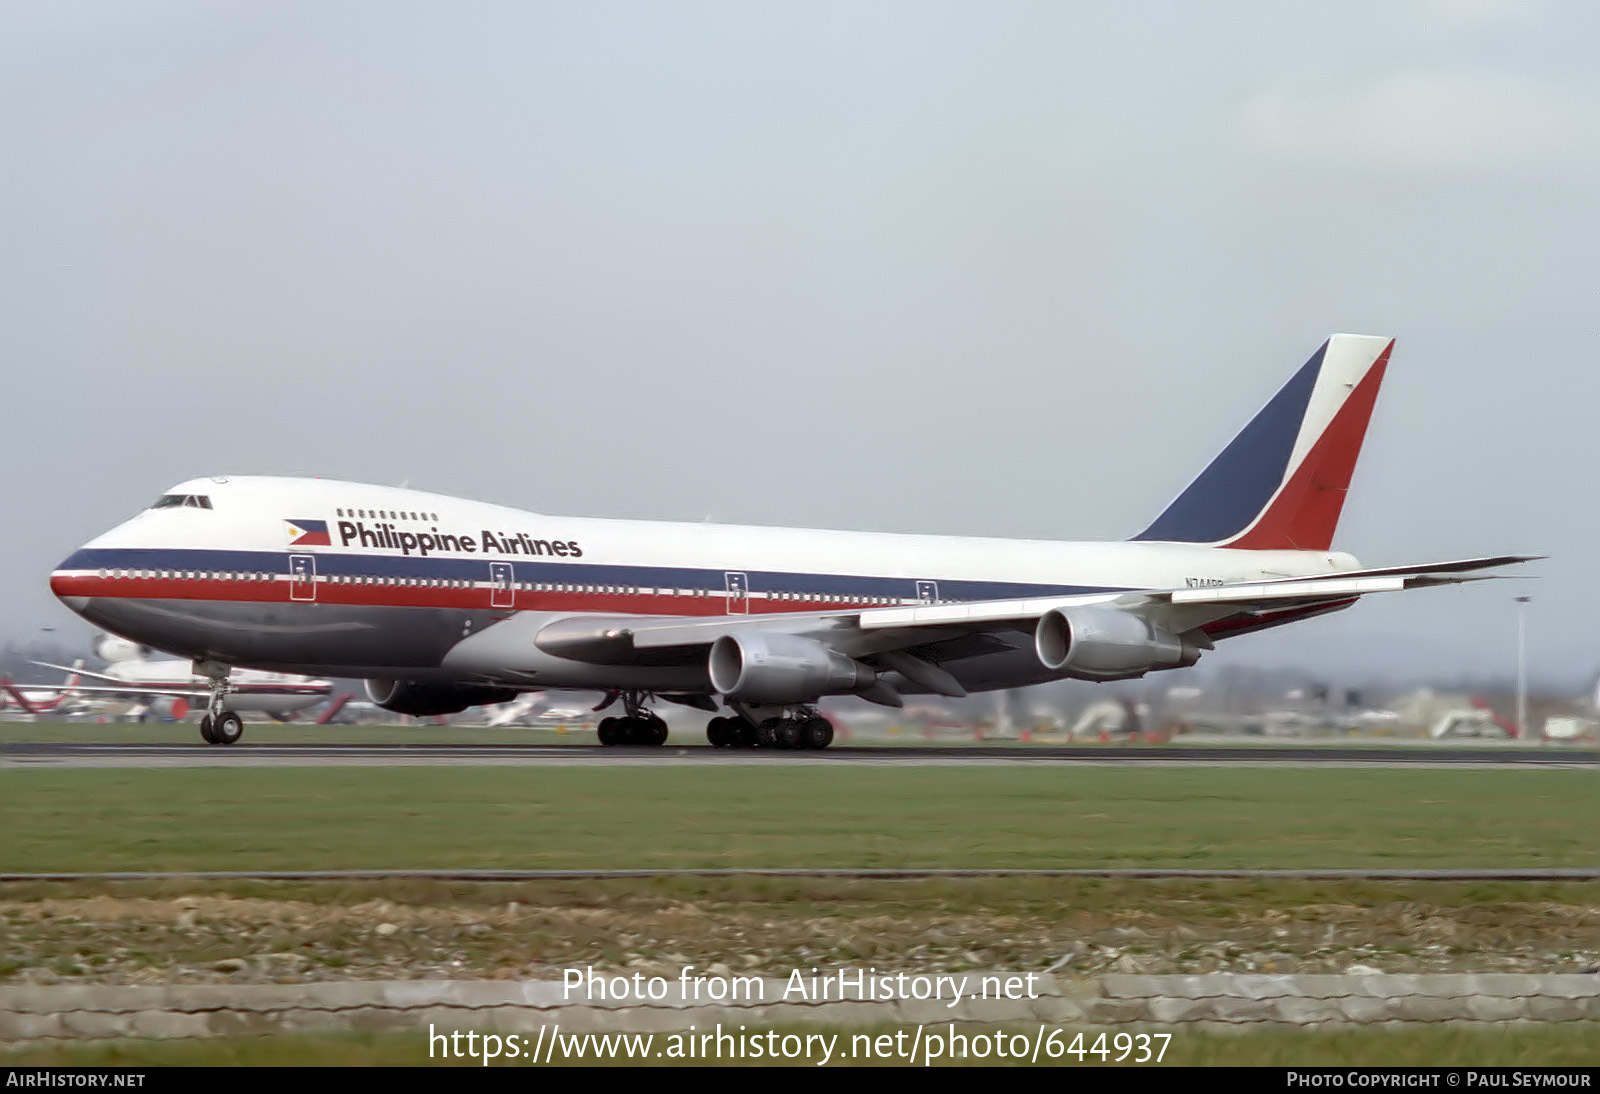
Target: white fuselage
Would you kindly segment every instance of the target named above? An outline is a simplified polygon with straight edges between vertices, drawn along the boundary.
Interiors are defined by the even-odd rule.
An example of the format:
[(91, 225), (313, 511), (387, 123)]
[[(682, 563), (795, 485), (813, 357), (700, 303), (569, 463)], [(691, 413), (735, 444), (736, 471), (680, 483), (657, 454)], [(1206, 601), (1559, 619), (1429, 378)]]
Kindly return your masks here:
[[(115, 633), (183, 656), (333, 675), (448, 677), (488, 672), (457, 648), (519, 616), (548, 620), (574, 615), (698, 616), (753, 615), (1223, 584), (1353, 570), (1357, 560), (1341, 552), (1225, 549), (1180, 543), (1076, 543), (557, 517), (404, 489), (311, 478), (196, 479), (174, 488), (164, 501), (92, 541), (61, 563), (51, 587), (70, 607)], [(626, 680), (591, 665), (530, 655), (514, 683), (551, 687), (693, 687), (684, 671), (645, 670)], [(1014, 685), (985, 676), (967, 681), (977, 687)]]

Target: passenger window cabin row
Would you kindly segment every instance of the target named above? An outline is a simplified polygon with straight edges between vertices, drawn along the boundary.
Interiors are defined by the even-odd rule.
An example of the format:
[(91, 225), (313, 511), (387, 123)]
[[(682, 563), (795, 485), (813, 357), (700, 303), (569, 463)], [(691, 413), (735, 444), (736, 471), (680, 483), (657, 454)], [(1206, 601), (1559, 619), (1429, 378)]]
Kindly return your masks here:
[(346, 508), (338, 508), (336, 512), (338, 517), (343, 518), (387, 520), (414, 520), (435, 522), (439, 519), (436, 513), (423, 512)]
[[(636, 586), (558, 583), (513, 582), (511, 588), (520, 591), (599, 595), (640, 595), (703, 598), (723, 594), (723, 590)], [(238, 582), (260, 582), (297, 576), (285, 572), (176, 570), (166, 569), (120, 568), (99, 570), (99, 576), (104, 579), (204, 580)], [(374, 575), (323, 574), (314, 579), (330, 585), (382, 586), (456, 589), (491, 586), (494, 582), (476, 582), (459, 579), (427, 578)], [(882, 606), (902, 604), (906, 601), (897, 598), (774, 591), (749, 595), (776, 601), (805, 601)]]

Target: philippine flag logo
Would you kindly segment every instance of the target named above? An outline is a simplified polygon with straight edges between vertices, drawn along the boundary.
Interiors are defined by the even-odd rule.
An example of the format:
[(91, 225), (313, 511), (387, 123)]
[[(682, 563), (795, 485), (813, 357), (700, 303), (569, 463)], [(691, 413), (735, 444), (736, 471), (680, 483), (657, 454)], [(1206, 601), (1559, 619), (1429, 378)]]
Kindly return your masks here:
[(290, 546), (305, 546), (332, 545), (325, 520), (285, 520)]

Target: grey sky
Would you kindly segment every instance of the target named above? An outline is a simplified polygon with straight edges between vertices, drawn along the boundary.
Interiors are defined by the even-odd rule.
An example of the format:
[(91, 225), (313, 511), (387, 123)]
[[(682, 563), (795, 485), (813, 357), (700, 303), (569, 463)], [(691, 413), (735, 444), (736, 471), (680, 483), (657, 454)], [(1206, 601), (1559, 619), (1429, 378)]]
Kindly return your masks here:
[(1254, 662), (1330, 657), (1337, 666), (1509, 671), (1516, 592), (1533, 591), (1533, 662), (1578, 677), (1596, 666), (1592, 436), (1595, 432), (1600, 88), (1591, 60), (1600, 14), (1592, 5), (1458, 1), (1332, 5), (1234, 4), (5, 3), (0, 12), (0, 356), (5, 364), (8, 513), (0, 534), (0, 630), (76, 626), (45, 587), (53, 563), (178, 480), (205, 473), (301, 473), (410, 485), (556, 513), (1055, 538), (1119, 538), (1140, 530), (1329, 332), (1381, 333), (1400, 339), (1339, 538), (1366, 561), (1399, 563), (1519, 549), (1551, 553), (1538, 580), (1376, 598), (1337, 617), (1231, 643), (1216, 655)]

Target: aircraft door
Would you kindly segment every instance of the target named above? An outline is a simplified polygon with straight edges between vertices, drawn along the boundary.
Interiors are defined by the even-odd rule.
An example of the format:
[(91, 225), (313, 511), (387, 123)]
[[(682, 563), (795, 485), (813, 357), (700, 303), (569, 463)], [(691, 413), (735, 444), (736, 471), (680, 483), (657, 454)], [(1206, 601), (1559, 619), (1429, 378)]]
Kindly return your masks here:
[(306, 554), (289, 555), (291, 581), (290, 586), (290, 597), (292, 601), (310, 602), (316, 600), (316, 573), (314, 556)]
[(741, 572), (727, 572), (725, 576), (727, 596), (727, 602), (726, 613), (731, 614), (748, 614), (749, 610), (748, 582), (746, 574)]
[(929, 580), (918, 580), (916, 584), (916, 598), (920, 603), (931, 604), (938, 602), (938, 589), (937, 582)]
[(514, 608), (513, 564), (506, 562), (492, 562), (489, 564), (491, 585), (491, 607), (500, 608)]

